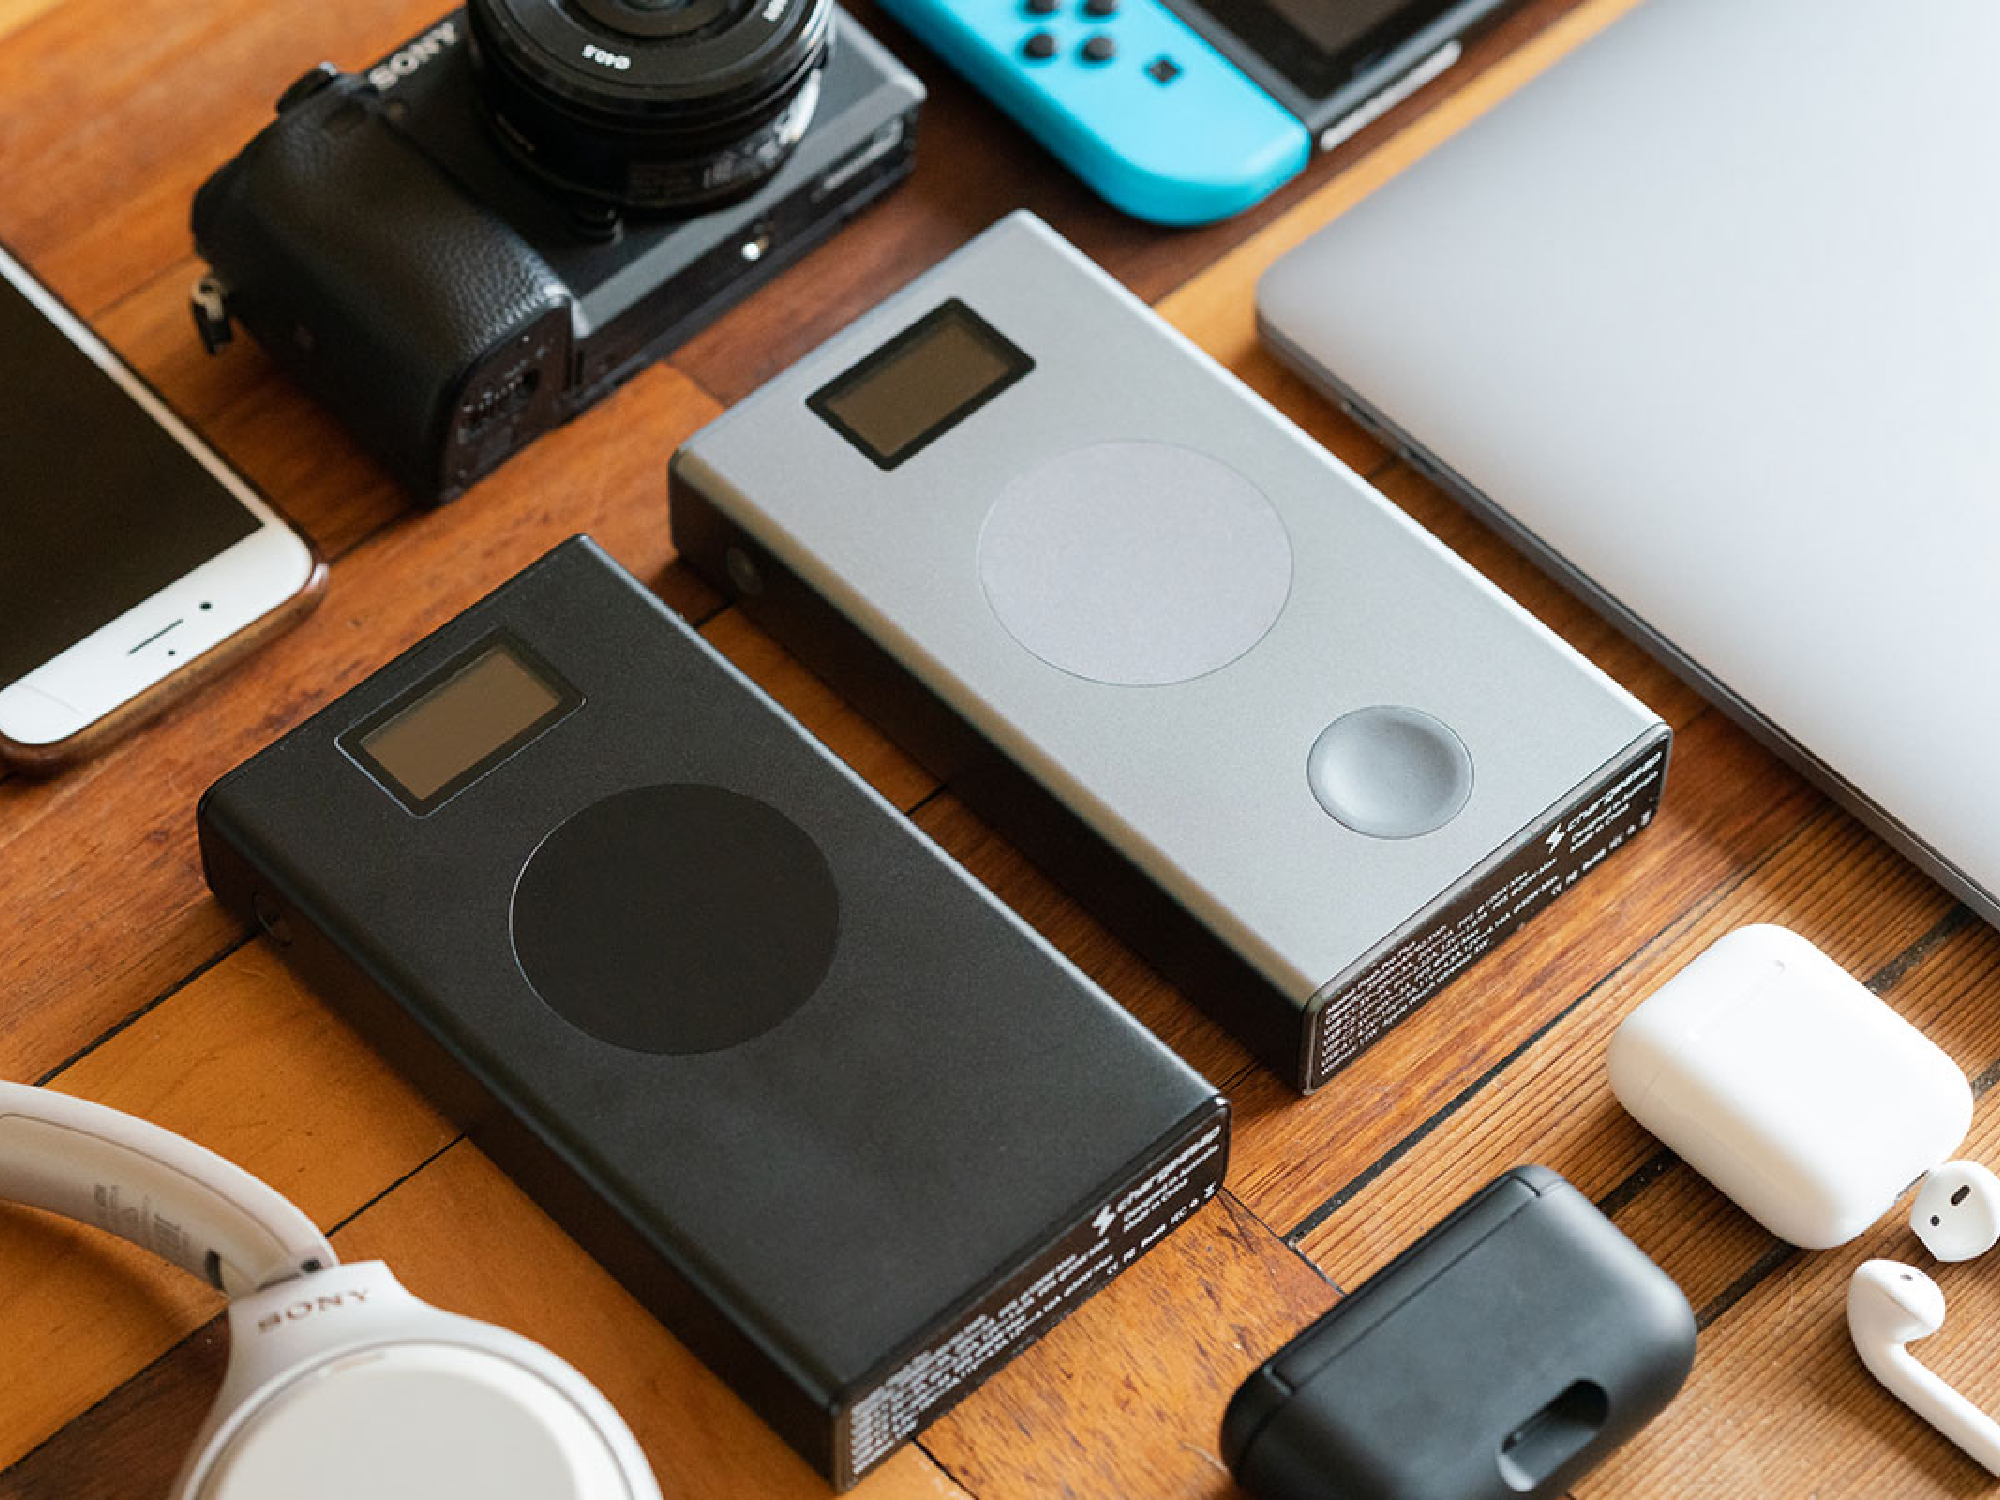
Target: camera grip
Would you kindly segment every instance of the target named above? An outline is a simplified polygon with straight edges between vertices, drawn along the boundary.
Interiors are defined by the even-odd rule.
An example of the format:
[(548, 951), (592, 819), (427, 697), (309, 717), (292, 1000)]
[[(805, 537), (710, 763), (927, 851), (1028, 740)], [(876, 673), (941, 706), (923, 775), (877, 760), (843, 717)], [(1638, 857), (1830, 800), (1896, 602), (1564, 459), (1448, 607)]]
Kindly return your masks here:
[(446, 498), (465, 482), (454, 459), (476, 435), (453, 431), (469, 382), (497, 355), (549, 364), (538, 382), (544, 390), (560, 389), (571, 342), (568, 292), (546, 262), (498, 218), (474, 202), (385, 118), (375, 90), (353, 75), (338, 75), (294, 103), (200, 187), (191, 214), (196, 247), (224, 284), (227, 308), (298, 383), (334, 411), (401, 483), (425, 498)]

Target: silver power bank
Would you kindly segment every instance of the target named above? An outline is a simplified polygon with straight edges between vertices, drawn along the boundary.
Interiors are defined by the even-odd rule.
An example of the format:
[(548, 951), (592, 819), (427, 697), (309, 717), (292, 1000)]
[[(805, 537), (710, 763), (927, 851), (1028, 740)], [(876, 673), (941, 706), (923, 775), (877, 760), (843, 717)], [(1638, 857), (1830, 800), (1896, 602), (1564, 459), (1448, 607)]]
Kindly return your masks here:
[(673, 531), (683, 554), (895, 737), (1293, 1085), (1308, 1092), (1642, 828), (1658, 804), (1669, 750), (1667, 726), (1030, 214), (1004, 219), (694, 436), (671, 462)]

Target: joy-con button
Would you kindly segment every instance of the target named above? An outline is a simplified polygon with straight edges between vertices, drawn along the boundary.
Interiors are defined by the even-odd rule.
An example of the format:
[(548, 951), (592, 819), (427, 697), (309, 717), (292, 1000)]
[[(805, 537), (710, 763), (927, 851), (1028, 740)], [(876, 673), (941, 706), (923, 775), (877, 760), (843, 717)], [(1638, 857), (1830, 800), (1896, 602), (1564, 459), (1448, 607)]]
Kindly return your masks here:
[(1083, 11), (1086, 16), (1096, 19), (1104, 19), (1115, 15), (1119, 8), (1119, 0), (1084, 0)]
[(1080, 55), (1085, 62), (1099, 65), (1110, 62), (1116, 55), (1117, 50), (1115, 41), (1109, 35), (1097, 34), (1087, 39), (1079, 49)]
[(1055, 56), (1058, 46), (1053, 35), (1045, 31), (1037, 31), (1029, 36), (1024, 42), (1021, 49), (1024, 56), (1032, 61), (1045, 61)]

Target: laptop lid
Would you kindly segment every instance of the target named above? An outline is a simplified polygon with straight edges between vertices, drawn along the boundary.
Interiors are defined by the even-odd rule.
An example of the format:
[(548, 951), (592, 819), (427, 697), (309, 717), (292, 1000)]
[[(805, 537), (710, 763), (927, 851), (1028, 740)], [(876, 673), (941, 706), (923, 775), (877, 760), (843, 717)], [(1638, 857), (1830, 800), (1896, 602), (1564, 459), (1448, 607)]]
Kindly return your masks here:
[(2000, 87), (2000, 7), (1989, 0), (1928, 0), (1902, 7), (1852, 0), (1651, 0), (1278, 262), (1258, 290), (1261, 329), (1279, 352), (1386, 432), (1989, 918), (2000, 922), (2000, 680)]

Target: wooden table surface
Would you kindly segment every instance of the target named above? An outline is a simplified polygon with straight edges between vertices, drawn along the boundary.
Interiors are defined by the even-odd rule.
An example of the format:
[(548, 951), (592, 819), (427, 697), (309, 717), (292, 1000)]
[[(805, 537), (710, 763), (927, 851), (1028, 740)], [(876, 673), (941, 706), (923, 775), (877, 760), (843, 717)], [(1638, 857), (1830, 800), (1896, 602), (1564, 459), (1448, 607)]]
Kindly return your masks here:
[[(1921, 1254), (1893, 1219), (1841, 1250), (1807, 1255), (1777, 1244), (1622, 1115), (1605, 1085), (1604, 1044), (1618, 1019), (1702, 945), (1744, 921), (1783, 921), (1820, 944), (1941, 1043), (1975, 1080), (1983, 1100), (1967, 1153), (1994, 1160), (2000, 1125), (1983, 1096), (2000, 1069), (1996, 934), (1271, 361), (1253, 342), (1250, 291), (1271, 258), (1622, 10), (1627, 0), (1533, 0), (1469, 60), (1249, 216), (1199, 232), (1160, 232), (1112, 214), (886, 20), (857, 8), (932, 89), (913, 182), (685, 347), (442, 511), (413, 510), (340, 429), (243, 344), (207, 359), (188, 325), (188, 204), (196, 184), (265, 122), (277, 92), (317, 59), (364, 65), (435, 18), (438, 0), (0, 0), (0, 235), (319, 542), (334, 570), (318, 614), (197, 698), (97, 761), (48, 783), (0, 780), (0, 1074), (108, 1101), (190, 1135), (278, 1185), (327, 1227), (345, 1257), (384, 1256), (418, 1295), (519, 1329), (573, 1360), (623, 1410), (672, 1496), (815, 1496), (826, 1485), (207, 895), (196, 854), (193, 806), (208, 783), (573, 531), (587, 530), (1222, 1089), (1237, 1111), (1228, 1191), (867, 1480), (860, 1494), (889, 1497), (1228, 1497), (1215, 1437), (1226, 1398), (1249, 1369), (1488, 1177), (1525, 1160), (1554, 1166), (1594, 1199), (1686, 1289), (1703, 1329), (1695, 1375), (1670, 1411), (1575, 1490), (1579, 1497), (1974, 1494), (1987, 1477), (1876, 1387), (1851, 1353), (1840, 1308), (1846, 1275), (1865, 1256)], [(1666, 717), (1678, 735), (1664, 808), (1652, 829), (1307, 1101), (1294, 1096), (874, 731), (673, 560), (665, 510), (664, 462), (682, 438), (1007, 209), (1039, 212)], [(108, 1238), (23, 1211), (0, 1212), (0, 1496), (143, 1498), (163, 1493), (219, 1378), (224, 1351), (215, 1295)], [(1923, 1356), (1986, 1408), (2000, 1409), (2000, 1364), (1978, 1357), (2000, 1310), (2000, 1277), (1974, 1264), (1940, 1272), (1955, 1314)]]

